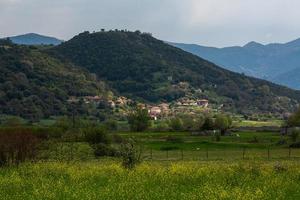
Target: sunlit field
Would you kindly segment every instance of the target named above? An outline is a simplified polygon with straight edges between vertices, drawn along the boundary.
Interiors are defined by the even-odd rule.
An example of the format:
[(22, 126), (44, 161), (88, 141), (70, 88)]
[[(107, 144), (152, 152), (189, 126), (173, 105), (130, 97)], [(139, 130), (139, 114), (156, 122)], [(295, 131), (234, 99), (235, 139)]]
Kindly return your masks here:
[(268, 162), (249, 161), (233, 162), (214, 161), (210, 162), (144, 162), (133, 170), (128, 170), (123, 168), (118, 161), (106, 160), (82, 163), (61, 163), (53, 162), (30, 164), (23, 164), (19, 167), (5, 168), (0, 168), (0, 199), (95, 199), (185, 199), (189, 200), (194, 199), (300, 199), (300, 166), (298, 161)]

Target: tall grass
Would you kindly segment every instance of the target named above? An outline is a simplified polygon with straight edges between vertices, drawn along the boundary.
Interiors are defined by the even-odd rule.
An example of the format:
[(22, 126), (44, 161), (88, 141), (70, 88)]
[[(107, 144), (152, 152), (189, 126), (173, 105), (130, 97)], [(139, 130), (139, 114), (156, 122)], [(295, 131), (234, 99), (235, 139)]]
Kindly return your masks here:
[(104, 160), (105, 161), (80, 163), (62, 163), (54, 162), (50, 163), (22, 164), (21, 166), (13, 168), (4, 168), (0, 169), (0, 199), (97, 199), (157, 199), (161, 200), (166, 199), (184, 199), (188, 200), (199, 199), (300, 199), (300, 166), (298, 162), (292, 161), (285, 161), (280, 163), (272, 162), (236, 162), (232, 163), (226, 162), (159, 162), (143, 163), (133, 170), (124, 169), (118, 161)]

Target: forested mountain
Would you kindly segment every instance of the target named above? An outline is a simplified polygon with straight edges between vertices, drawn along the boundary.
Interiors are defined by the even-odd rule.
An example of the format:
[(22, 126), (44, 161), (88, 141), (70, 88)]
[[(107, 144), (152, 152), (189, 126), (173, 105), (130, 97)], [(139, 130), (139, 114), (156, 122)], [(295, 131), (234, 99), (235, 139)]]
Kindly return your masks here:
[[(48, 53), (62, 60), (66, 60), (86, 69), (102, 78), (113, 88), (120, 93), (135, 98), (152, 102), (165, 101), (171, 101), (186, 95), (184, 90), (180, 90), (175, 86), (182, 82), (188, 83), (193, 90), (202, 91), (199, 96), (207, 98), (211, 101), (216, 101), (238, 112), (280, 112), (295, 109), (300, 99), (300, 92), (289, 89), (269, 82), (254, 78), (250, 78), (246, 76), (228, 71), (219, 67), (214, 64), (182, 50), (174, 47), (154, 38), (149, 34), (137, 32), (114, 31), (93, 33), (86, 32), (79, 34), (72, 39), (57, 46), (48, 51)], [(257, 48), (249, 44), (247, 48)]]
[(215, 63), (229, 70), (264, 79), (296, 89), (300, 89), (300, 84), (299, 80), (300, 72), (300, 39), (283, 44), (276, 43), (272, 44), (264, 45), (255, 42), (251, 42), (242, 47), (237, 46), (233, 47), (220, 48), (208, 47), (192, 44), (169, 43), (186, 51)]
[[(49, 117), (51, 115), (62, 115), (69, 114), (74, 110), (67, 101), (70, 96), (79, 96), (103, 94), (106, 90), (105, 85), (94, 78), (90, 73), (71, 64), (62, 62), (42, 52), (38, 48), (31, 46), (21, 46), (15, 45), (7, 40), (0, 40), (0, 114), (18, 115), (25, 118), (33, 120)], [(84, 105), (79, 102), (76, 106), (77, 113), (85, 115), (88, 111)]]
[(27, 34), (21, 35), (9, 37), (12, 42), (16, 44), (31, 45), (57, 45), (62, 43), (63, 41), (56, 38), (47, 36), (41, 35), (34, 33), (29, 33)]

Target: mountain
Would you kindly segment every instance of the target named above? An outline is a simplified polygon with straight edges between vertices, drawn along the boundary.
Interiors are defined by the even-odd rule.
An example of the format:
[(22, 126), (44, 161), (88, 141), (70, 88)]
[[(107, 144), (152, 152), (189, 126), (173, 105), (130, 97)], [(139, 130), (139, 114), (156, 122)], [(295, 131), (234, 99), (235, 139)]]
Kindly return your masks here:
[(33, 33), (29, 33), (27, 34), (21, 35), (10, 37), (9, 37), (12, 42), (16, 44), (31, 45), (57, 45), (62, 43), (63, 41), (53, 37), (46, 36)]
[(276, 43), (265, 45), (255, 42), (251, 42), (242, 47), (237, 46), (231, 47), (221, 48), (207, 47), (193, 44), (169, 43), (169, 44), (206, 59), (224, 68), (251, 76), (264, 79), (296, 89), (300, 89), (299, 74), (300, 76), (300, 39), (283, 44)]
[[(228, 71), (208, 61), (154, 38), (150, 34), (137, 32), (115, 31), (92, 33), (86, 32), (79, 34), (70, 40), (48, 50), (48, 54), (58, 59), (72, 63), (96, 74), (119, 94), (125, 95), (138, 100), (149, 102), (157, 102), (166, 101), (170, 102), (186, 95), (191, 95), (196, 98), (208, 98), (211, 102), (219, 105), (223, 104), (227, 110), (243, 113), (255, 112), (264, 113), (280, 113), (297, 108), (300, 97), (300, 92), (262, 80), (255, 78), (251, 78), (244, 75)], [(235, 61), (247, 61), (250, 56), (258, 56), (258, 55), (247, 53), (252, 49), (257, 49), (264, 52), (260, 45), (253, 43), (243, 47), (236, 47), (230, 48), (222, 55), (226, 61), (227, 55), (234, 55), (241, 54)], [(216, 56), (219, 49), (201, 47), (206, 49)], [(191, 48), (198, 50), (198, 46), (191, 46)], [(184, 90), (182, 85), (188, 85)]]
[[(13, 44), (8, 40), (0, 40), (0, 114), (17, 115), (31, 120), (35, 120), (48, 117), (52, 115), (69, 115), (74, 109), (67, 101), (70, 96), (83, 96), (104, 94), (108, 91), (103, 83), (96, 80), (93, 75), (88, 72), (69, 63), (63, 62), (50, 56), (34, 46), (21, 46)], [(75, 112), (82, 115), (89, 114), (89, 108), (79, 101), (75, 106)]]

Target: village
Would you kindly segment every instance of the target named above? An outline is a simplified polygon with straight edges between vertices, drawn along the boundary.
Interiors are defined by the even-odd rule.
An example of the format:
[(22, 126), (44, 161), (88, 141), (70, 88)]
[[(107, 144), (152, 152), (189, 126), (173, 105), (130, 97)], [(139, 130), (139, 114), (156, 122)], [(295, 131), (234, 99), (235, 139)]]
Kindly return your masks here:
[(137, 103), (130, 99), (126, 97), (122, 96), (112, 99), (107, 99), (103, 97), (99, 96), (88, 96), (78, 97), (72, 96), (68, 99), (68, 103), (77, 103), (81, 101), (86, 104), (98, 107), (98, 106), (103, 104), (107, 105), (111, 109), (123, 109), (125, 116), (129, 112), (132, 107), (136, 106), (141, 109), (145, 109), (148, 110), (149, 116), (154, 120), (165, 118), (176, 115), (176, 114), (181, 113), (195, 114), (197, 110), (201, 109), (201, 112), (209, 110), (209, 100), (205, 99), (194, 99), (186, 97), (181, 98), (174, 102), (170, 103), (162, 102), (164, 103), (155, 104)]

